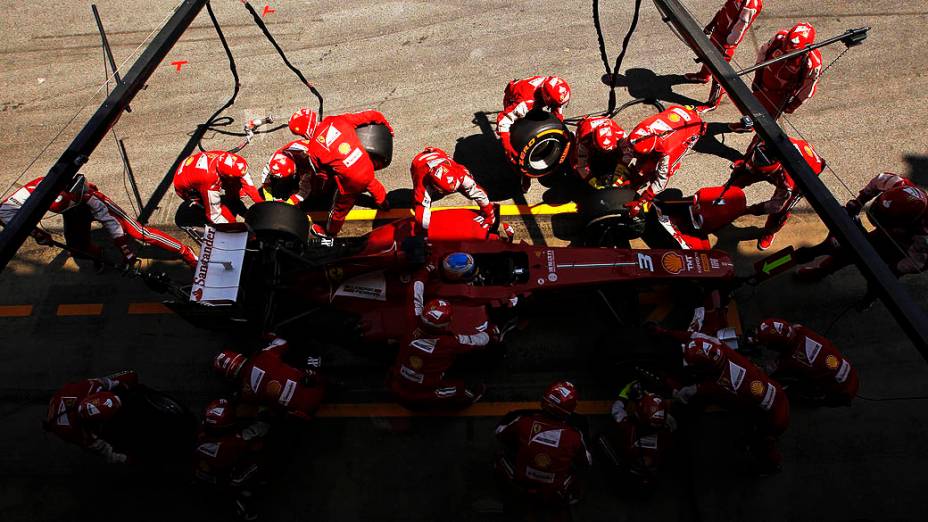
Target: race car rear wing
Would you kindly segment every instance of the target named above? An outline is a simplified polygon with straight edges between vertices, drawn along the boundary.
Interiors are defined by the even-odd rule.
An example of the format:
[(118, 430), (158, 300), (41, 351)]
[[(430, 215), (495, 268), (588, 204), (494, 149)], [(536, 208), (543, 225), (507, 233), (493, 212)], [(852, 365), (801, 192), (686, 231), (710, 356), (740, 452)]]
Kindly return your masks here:
[(241, 278), (248, 236), (248, 231), (221, 231), (207, 225), (205, 232), (189, 298), (193, 302), (209, 306), (231, 305), (236, 302)]

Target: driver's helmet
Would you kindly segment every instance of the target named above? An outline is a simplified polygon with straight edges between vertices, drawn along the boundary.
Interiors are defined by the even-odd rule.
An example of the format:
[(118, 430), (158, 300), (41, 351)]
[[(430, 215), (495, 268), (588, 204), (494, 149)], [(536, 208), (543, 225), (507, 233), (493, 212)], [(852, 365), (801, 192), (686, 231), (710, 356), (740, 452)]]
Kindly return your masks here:
[(542, 85), (542, 99), (546, 105), (556, 107), (564, 107), (569, 103), (571, 92), (569, 85), (566, 81), (556, 76), (547, 77)]
[(297, 172), (297, 167), (294, 161), (290, 157), (285, 154), (277, 152), (272, 158), (269, 164), (269, 174), (272, 178), (279, 179), (284, 179), (292, 176)]
[(122, 405), (121, 399), (114, 393), (108, 391), (104, 391), (89, 395), (80, 402), (78, 406), (78, 415), (84, 420), (99, 422), (105, 421), (113, 417)]
[(474, 258), (471, 254), (464, 252), (455, 252), (445, 256), (442, 262), (442, 273), (445, 278), (450, 281), (462, 281), (464, 282), (471, 281), (477, 273), (477, 267)]
[(907, 184), (907, 185), (894, 188), (881, 193), (870, 206), (867, 212), (869, 220), (877, 227), (905, 227), (916, 223), (925, 213), (928, 206), (928, 195), (922, 190), (916, 186)]
[(578, 395), (574, 385), (568, 381), (558, 381), (549, 386), (542, 397), (541, 404), (542, 409), (552, 415), (565, 418), (571, 415), (577, 407)]
[(247, 174), (248, 166), (247, 162), (243, 157), (231, 152), (222, 152), (216, 159), (215, 168), (218, 175), (224, 178), (242, 178)]
[(660, 396), (650, 392), (645, 392), (638, 401), (636, 410), (636, 414), (639, 420), (654, 428), (661, 428), (665, 425), (667, 404)]

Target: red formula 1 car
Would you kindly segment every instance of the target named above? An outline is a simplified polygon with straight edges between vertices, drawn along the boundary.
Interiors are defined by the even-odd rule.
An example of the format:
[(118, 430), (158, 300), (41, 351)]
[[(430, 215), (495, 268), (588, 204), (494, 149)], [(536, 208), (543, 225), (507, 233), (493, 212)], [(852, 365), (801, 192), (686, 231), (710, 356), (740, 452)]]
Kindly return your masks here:
[[(197, 273), (191, 300), (214, 305), (209, 293), (219, 287), (236, 313), (269, 329), (286, 322), (306, 324), (333, 310), (361, 333), (365, 341), (393, 340), (409, 332), (414, 324), (413, 294), (416, 280), (421, 282), (425, 299), (444, 298), (455, 304), (455, 320), (478, 326), (497, 310), (512, 310), (531, 294), (614, 284), (633, 286), (672, 281), (703, 282), (708, 287), (724, 286), (734, 278), (733, 262), (725, 252), (715, 250), (582, 248), (540, 246), (496, 240), (497, 236), (474, 221), (475, 212), (464, 208), (434, 211), (428, 237), (415, 236), (414, 218), (401, 219), (379, 227), (362, 237), (332, 240), (307, 239), (308, 227), (304, 214), (292, 206), (267, 201), (253, 206), (246, 219), (249, 230), (231, 234), (239, 237), (244, 248), (223, 247), (211, 253), (209, 241), (203, 248), (204, 264)], [(453, 282), (444, 277), (440, 267), (446, 255), (456, 252), (470, 252), (477, 267), (477, 276), (467, 282)], [(229, 292), (229, 280), (238, 274), (238, 287)], [(336, 326), (328, 315), (324, 330)], [(227, 255), (240, 259), (218, 259)]]

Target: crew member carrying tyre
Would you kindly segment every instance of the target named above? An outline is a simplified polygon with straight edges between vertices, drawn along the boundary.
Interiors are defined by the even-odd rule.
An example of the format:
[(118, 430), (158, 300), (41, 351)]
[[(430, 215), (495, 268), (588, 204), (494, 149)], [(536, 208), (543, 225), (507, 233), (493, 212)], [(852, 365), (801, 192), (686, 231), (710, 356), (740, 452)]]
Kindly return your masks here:
[(443, 407), (464, 408), (478, 401), (484, 394), (486, 387), (482, 384), (476, 388), (470, 388), (462, 380), (446, 378), (446, 374), (459, 354), (467, 353), (484, 348), (497, 336), (495, 328), (485, 323), (477, 331), (462, 333), (452, 332), (453, 307), (448, 301), (434, 298), (424, 304), (418, 317), (418, 326), (402, 343), (395, 362), (388, 375), (388, 386), (398, 402), (410, 408)]
[(310, 109), (301, 109), (290, 120), (291, 132), (309, 137), (309, 157), (315, 170), (333, 178), (337, 187), (337, 193), (329, 214), (326, 231), (330, 237), (338, 236), (348, 213), (353, 207), (358, 197), (364, 192), (369, 192), (373, 197), (375, 204), (382, 209), (388, 209), (385, 188), (375, 176), (375, 166), (356, 133), (357, 127), (373, 124), (385, 125), (393, 136), (393, 129), (382, 113), (372, 110), (340, 115), (328, 116), (317, 123), (318, 114)]
[[(876, 198), (867, 211), (868, 218), (876, 228), (867, 234), (869, 241), (897, 276), (923, 272), (928, 265), (928, 194), (909, 180), (893, 173), (881, 173), (872, 179), (859, 193), (857, 197), (848, 201), (845, 206), (849, 215), (855, 218), (869, 201)], [(826, 256), (816, 264), (799, 268), (796, 276), (805, 281), (819, 280), (850, 264), (854, 259), (833, 236), (829, 235), (822, 243), (814, 246), (801, 248), (796, 251), (796, 260), (801, 263), (810, 261), (821, 255)]]
[(126, 371), (104, 377), (87, 379), (66, 384), (50, 399), (46, 420), (42, 423), (45, 430), (53, 433), (63, 440), (76, 445), (90, 452), (100, 455), (108, 463), (126, 464), (129, 460), (129, 456), (119, 452), (108, 442), (101, 438), (104, 423), (115, 416), (122, 406), (122, 400), (118, 394), (129, 390), (138, 385), (138, 374), (133, 371)]
[(856, 396), (859, 388), (859, 377), (858, 372), (829, 339), (800, 324), (790, 323), (780, 318), (768, 318), (761, 322), (753, 334), (752, 341), (777, 352), (779, 356), (769, 374), (778, 381), (788, 385), (787, 392), (792, 397), (799, 397), (804, 401), (831, 406), (849, 405)]
[[(721, 52), (726, 62), (730, 62), (736, 49), (763, 8), (763, 0), (727, 0), (703, 31), (709, 36), (711, 41)], [(683, 74), (685, 79), (702, 84), (708, 83), (712, 76), (707, 66), (704, 64), (699, 72)], [(718, 107), (721, 101), (723, 93), (721, 86), (717, 81), (713, 81), (707, 105), (713, 109)]]
[[(822, 69), (822, 57), (820, 51), (816, 49), (782, 61), (771, 64), (756, 71), (752, 86), (752, 92), (775, 121), (784, 113), (791, 114), (807, 100), (814, 96)], [(779, 30), (758, 52), (757, 63), (768, 61), (787, 53), (801, 49), (815, 42), (815, 29), (810, 23), (800, 23), (789, 29)], [(750, 132), (754, 130), (739, 123), (728, 124), (733, 132)]]
[(519, 492), (547, 504), (564, 505), (577, 503), (582, 495), (584, 480), (592, 464), (592, 457), (587, 447), (583, 433), (577, 426), (579, 418), (574, 412), (577, 406), (577, 393), (573, 384), (567, 381), (558, 381), (549, 386), (541, 399), (541, 410), (518, 411), (507, 414), (496, 428), (496, 436), (502, 447), (495, 466), (498, 474)]
[[(765, 144), (761, 142), (750, 148), (744, 159), (738, 160), (732, 164), (731, 185), (742, 188), (761, 182), (767, 182), (776, 188), (770, 200), (748, 206), (744, 214), (768, 216), (762, 234), (757, 243), (758, 250), (767, 250), (772, 244), (778, 231), (783, 227), (790, 216), (790, 211), (802, 196), (794, 181), (783, 166), (767, 152)], [(817, 176), (824, 171), (826, 163), (805, 140), (789, 138)]]
[[(197, 257), (193, 250), (175, 238), (153, 227), (146, 227), (130, 216), (110, 198), (98, 190), (94, 184), (86, 181), (82, 174), (78, 174), (72, 184), (56, 198), (48, 210), (63, 216), (64, 230), (67, 246), (74, 249), (71, 253), (76, 258), (91, 258), (97, 265), (98, 270), (102, 270), (102, 249), (92, 242), (90, 234), (92, 221), (100, 222), (123, 256), (123, 262), (128, 266), (133, 265), (138, 258), (129, 246), (129, 237), (180, 256), (189, 266), (196, 267)], [(44, 178), (40, 177), (31, 181), (0, 203), (0, 224), (9, 223)], [(46, 232), (37, 228), (31, 234), (38, 244), (50, 244), (51, 236)]]
[[(556, 76), (534, 76), (520, 80), (510, 81), (504, 91), (503, 110), (497, 115), (497, 131), (509, 160), (518, 165), (519, 151), (515, 150), (511, 141), (510, 130), (514, 123), (524, 118), (532, 111), (544, 111), (549, 112), (563, 122), (564, 116), (561, 110), (569, 103), (571, 91), (567, 82)], [(531, 179), (523, 175), (522, 186), (524, 193), (530, 187)]]
[(623, 163), (631, 165), (627, 183), (633, 189), (639, 192), (638, 199), (626, 204), (632, 217), (640, 213), (642, 205), (649, 202), (667, 187), (669, 181), (679, 168), (683, 159), (705, 132), (707, 126), (699, 114), (705, 108), (699, 107), (674, 105), (664, 111), (643, 120), (630, 132), (623, 143)]
[(231, 501), (236, 515), (243, 520), (257, 520), (257, 515), (254, 510), (254, 489), (260, 482), (261, 463), (265, 437), (269, 431), (270, 425), (261, 421), (246, 421), (237, 417), (234, 404), (224, 398), (209, 402), (204, 411), (204, 418), (197, 434), (194, 453), (193, 472), (195, 478), (210, 489), (210, 497), (217, 495)]
[(674, 399), (684, 404), (697, 403), (701, 404), (714, 403), (746, 416), (750, 421), (752, 430), (749, 440), (749, 448), (756, 460), (759, 474), (769, 474), (779, 472), (782, 464), (782, 456), (777, 446), (777, 439), (789, 426), (789, 401), (780, 385), (771, 379), (751, 361), (715, 338), (696, 332), (682, 332), (657, 329), (656, 333), (666, 335), (678, 340), (683, 340), (683, 362), (697, 383), (673, 390)]
[(283, 357), (290, 348), (289, 343), (273, 334), (267, 334), (268, 345), (249, 359), (243, 354), (231, 350), (223, 351), (214, 358), (213, 366), (216, 371), (240, 387), (242, 401), (266, 408), (273, 412), (281, 413), (308, 421), (314, 416), (325, 396), (325, 380), (311, 365), (318, 366), (318, 359), (310, 357), (307, 361), (307, 368), (296, 368), (283, 361)]
[(497, 222), (494, 209), (485, 190), (478, 185), (466, 167), (454, 161), (441, 148), (427, 147), (413, 158), (410, 169), (413, 187), (414, 211), (417, 225), (420, 233), (428, 230), (431, 216), (431, 203), (455, 192), (460, 193), (477, 204), (482, 214), (474, 219), (488, 230)]
[(234, 153), (215, 150), (196, 153), (185, 160), (175, 173), (173, 182), (174, 188), (179, 197), (189, 204), (203, 209), (206, 223), (215, 224), (234, 223), (237, 215), (242, 215), (246, 209), (241, 198), (247, 196), (255, 203), (264, 201), (248, 173), (248, 165), (245, 159)]
[(613, 186), (618, 186), (619, 182), (615, 173), (622, 157), (621, 142), (625, 137), (625, 132), (613, 119), (605, 117), (586, 117), (580, 122), (576, 135), (575, 146), (571, 155), (571, 165), (575, 173), (584, 181), (594, 188), (598, 189)]

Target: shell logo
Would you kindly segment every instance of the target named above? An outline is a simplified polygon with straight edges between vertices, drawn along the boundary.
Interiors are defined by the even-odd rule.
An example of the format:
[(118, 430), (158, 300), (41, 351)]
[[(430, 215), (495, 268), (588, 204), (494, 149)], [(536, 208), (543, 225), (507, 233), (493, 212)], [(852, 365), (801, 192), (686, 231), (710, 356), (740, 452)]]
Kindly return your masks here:
[(338, 152), (341, 154), (348, 154), (351, 148), (350, 144), (346, 142), (344, 142), (338, 146)]
[(666, 252), (661, 259), (661, 264), (665, 271), (671, 274), (678, 274), (682, 272), (684, 268), (684, 261), (683, 257), (675, 252)]
[(275, 395), (275, 396), (279, 394), (282, 388), (280, 382), (276, 380), (271, 380), (267, 385), (267, 392), (271, 395)]
[(831, 370), (835, 370), (838, 366), (838, 362), (837, 358), (833, 355), (828, 355), (825, 360), (826, 367)]
[(765, 387), (763, 383), (756, 380), (751, 382), (750, 386), (750, 390), (752, 394), (759, 397), (763, 395)]
[(409, 363), (411, 367), (415, 370), (420, 370), (423, 366), (423, 362), (421, 358), (417, 356), (411, 356), (409, 359)]
[(551, 465), (552, 461), (551, 457), (544, 453), (539, 453), (533, 459), (536, 466), (541, 469), (547, 469)]
[(669, 120), (674, 123), (678, 122), (682, 119), (681, 118), (680, 116), (674, 113), (671, 113), (668, 117)]

